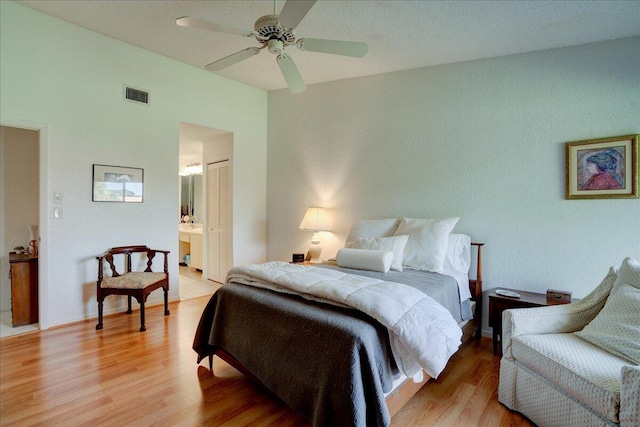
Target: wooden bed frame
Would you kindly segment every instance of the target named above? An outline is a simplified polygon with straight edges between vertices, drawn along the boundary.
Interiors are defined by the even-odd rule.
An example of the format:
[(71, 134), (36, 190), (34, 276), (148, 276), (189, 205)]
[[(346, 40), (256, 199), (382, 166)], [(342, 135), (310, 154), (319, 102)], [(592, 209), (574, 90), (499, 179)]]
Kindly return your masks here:
[[(463, 344), (473, 337), (480, 340), (481, 334), (482, 304), (482, 247), (484, 243), (471, 242), (471, 245), (477, 248), (476, 279), (469, 279), (469, 286), (471, 293), (471, 300), (475, 302), (474, 318), (465, 325), (462, 329), (463, 334), (461, 339)], [(432, 378), (423, 371), (423, 381), (416, 383), (409, 377), (386, 397), (386, 402), (391, 418)], [(271, 395), (279, 399), (256, 377), (231, 355), (221, 348), (217, 348), (213, 353), (209, 355), (209, 368), (213, 373), (213, 356), (216, 355), (242, 373)]]

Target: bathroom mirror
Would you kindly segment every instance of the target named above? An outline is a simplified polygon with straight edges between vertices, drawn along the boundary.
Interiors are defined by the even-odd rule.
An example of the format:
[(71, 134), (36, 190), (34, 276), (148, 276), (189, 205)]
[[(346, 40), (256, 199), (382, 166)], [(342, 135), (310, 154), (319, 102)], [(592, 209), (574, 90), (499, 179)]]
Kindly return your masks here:
[(196, 222), (202, 222), (202, 175), (197, 175), (189, 175), (181, 176), (180, 218), (186, 215), (196, 215)]

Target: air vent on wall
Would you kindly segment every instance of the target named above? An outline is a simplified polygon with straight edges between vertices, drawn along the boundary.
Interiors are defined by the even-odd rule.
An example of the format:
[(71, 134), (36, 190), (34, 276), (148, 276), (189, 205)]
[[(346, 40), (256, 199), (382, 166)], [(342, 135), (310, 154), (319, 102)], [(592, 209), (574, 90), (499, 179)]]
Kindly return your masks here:
[(144, 90), (138, 89), (125, 85), (125, 99), (133, 102), (140, 103), (148, 105), (149, 103), (149, 92)]

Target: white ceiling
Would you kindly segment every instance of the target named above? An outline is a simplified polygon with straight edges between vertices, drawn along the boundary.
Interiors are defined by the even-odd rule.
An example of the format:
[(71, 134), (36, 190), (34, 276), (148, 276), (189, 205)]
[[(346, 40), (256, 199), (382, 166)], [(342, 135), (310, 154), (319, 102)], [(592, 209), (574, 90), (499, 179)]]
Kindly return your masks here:
[[(288, 49), (307, 84), (311, 84), (389, 72), (569, 46), (640, 35), (640, 0), (622, 1), (518, 1), (318, 0), (295, 30), (296, 37), (305, 37), (366, 42), (370, 50), (363, 59), (301, 51), (294, 47)], [(257, 17), (273, 13), (274, 2), (270, 0), (169, 1), (99, 0), (24, 0), (17, 3), (88, 29), (199, 68), (214, 61), (251, 46), (259, 46), (255, 39), (177, 26), (174, 19), (186, 16), (251, 30)], [(261, 89), (272, 90), (287, 88), (273, 55), (266, 51), (221, 71), (220, 75)], [(180, 154), (180, 167), (202, 157), (202, 143), (218, 136), (220, 131), (183, 123), (181, 127)], [(278, 1), (277, 7), (279, 12), (285, 1)]]
[[(370, 51), (363, 59), (301, 51), (294, 47), (288, 48), (307, 84), (430, 66), (569, 46), (640, 35), (640, 1), (493, 1), (319, 0), (295, 30), (296, 36), (366, 42)], [(258, 46), (255, 39), (177, 26), (174, 19), (186, 16), (251, 30), (258, 16), (273, 13), (273, 2), (269, 0), (166, 1), (45, 0), (26, 0), (18, 3), (91, 30), (200, 68), (209, 63), (251, 46)], [(287, 87), (273, 56), (266, 51), (218, 73), (224, 76), (267, 91)], [(277, 4), (279, 11), (284, 3), (280, 0)]]

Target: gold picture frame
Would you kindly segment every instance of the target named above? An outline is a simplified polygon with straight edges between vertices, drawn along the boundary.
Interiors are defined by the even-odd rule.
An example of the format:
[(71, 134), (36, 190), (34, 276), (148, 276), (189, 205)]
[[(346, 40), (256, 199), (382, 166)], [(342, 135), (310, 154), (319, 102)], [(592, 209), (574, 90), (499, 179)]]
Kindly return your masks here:
[(639, 198), (638, 185), (638, 134), (588, 140), (567, 142), (565, 146), (566, 199), (634, 198)]

